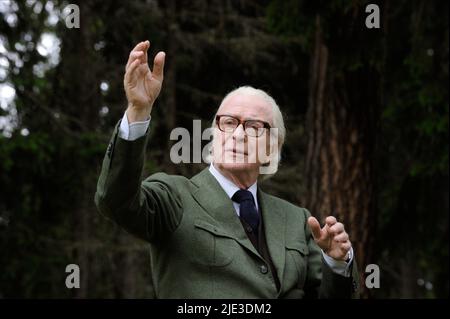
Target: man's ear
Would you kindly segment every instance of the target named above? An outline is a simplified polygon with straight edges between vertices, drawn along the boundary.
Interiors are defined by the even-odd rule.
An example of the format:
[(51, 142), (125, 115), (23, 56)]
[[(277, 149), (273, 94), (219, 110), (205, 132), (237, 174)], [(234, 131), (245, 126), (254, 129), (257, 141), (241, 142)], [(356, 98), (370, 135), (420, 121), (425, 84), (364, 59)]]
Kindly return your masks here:
[(211, 144), (208, 148), (207, 153), (208, 154), (204, 155), (204, 159), (205, 163), (209, 164), (213, 162), (214, 155), (213, 154), (213, 148)]
[(272, 128), (269, 134), (269, 141), (268, 146), (266, 143), (266, 147), (265, 152), (269, 151), (269, 153), (267, 157), (267, 161), (261, 164), (262, 167), (266, 167), (271, 165), (273, 163), (277, 163), (279, 158), (278, 141), (278, 130), (272, 131), (273, 130)]
[(270, 156), (269, 155), (270, 160), (267, 162), (263, 164), (261, 164), (260, 169), (260, 174), (267, 175), (272, 175), (276, 173), (278, 169), (278, 159), (279, 157), (277, 152), (272, 152)]

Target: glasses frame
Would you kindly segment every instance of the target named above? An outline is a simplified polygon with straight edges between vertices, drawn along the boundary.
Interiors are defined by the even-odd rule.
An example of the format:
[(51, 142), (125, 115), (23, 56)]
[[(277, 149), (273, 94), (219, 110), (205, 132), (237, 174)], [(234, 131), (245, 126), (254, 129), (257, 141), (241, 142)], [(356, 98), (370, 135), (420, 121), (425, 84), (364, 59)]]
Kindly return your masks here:
[[(221, 131), (227, 133), (234, 133), (237, 128), (242, 124), (244, 132), (249, 136), (254, 137), (259, 137), (263, 135), (264, 134), (264, 130), (261, 131), (261, 134), (255, 136), (251, 135), (248, 134), (246, 130), (246, 123), (249, 122), (260, 122), (263, 124), (263, 128), (266, 129), (270, 129), (271, 125), (267, 122), (260, 120), (248, 119), (250, 120), (242, 120), (234, 116), (225, 114), (221, 114), (223, 115), (216, 115), (216, 125), (219, 129)], [(228, 132), (224, 130), (220, 127), (220, 118), (225, 116), (234, 119), (238, 121), (238, 124), (233, 131), (234, 132)]]

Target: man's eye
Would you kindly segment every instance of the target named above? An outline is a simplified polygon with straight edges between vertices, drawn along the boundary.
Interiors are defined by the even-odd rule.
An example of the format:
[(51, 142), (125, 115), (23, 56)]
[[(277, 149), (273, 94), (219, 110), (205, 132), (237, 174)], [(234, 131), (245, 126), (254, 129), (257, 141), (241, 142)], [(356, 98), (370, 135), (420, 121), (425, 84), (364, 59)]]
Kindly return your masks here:
[(231, 119), (228, 119), (224, 120), (224, 122), (225, 125), (230, 125), (234, 124), (234, 121)]
[(248, 122), (246, 126), (249, 128), (257, 130), (262, 128), (265, 126), (262, 123), (258, 122)]

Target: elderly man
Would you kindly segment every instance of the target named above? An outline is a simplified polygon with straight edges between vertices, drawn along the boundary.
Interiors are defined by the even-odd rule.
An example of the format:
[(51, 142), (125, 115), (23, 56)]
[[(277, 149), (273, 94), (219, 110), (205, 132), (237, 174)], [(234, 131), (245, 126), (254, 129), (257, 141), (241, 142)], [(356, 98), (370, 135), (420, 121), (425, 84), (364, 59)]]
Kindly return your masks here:
[[(150, 265), (154, 298), (349, 298), (357, 295), (357, 275), (350, 241), (343, 225), (331, 216), (326, 218), (324, 227), (306, 210), (263, 192), (257, 182), (262, 169), (271, 161), (276, 161), (284, 139), (285, 131), (282, 116), (275, 101), (263, 91), (248, 87), (242, 87), (228, 94), (221, 103), (214, 121), (215, 132), (212, 153), (212, 164), (193, 178), (156, 173), (141, 182), (151, 111), (162, 85), (165, 54), (161, 51), (154, 57), (153, 72), (148, 67), (147, 53), (150, 43), (146, 41), (138, 44), (130, 53), (124, 78), (128, 107), (122, 119), (116, 128), (105, 156), (95, 198), (97, 206), (101, 213), (112, 219), (130, 233), (149, 242), (151, 258)], [(273, 155), (265, 159), (259, 155), (258, 146)], [(277, 143), (272, 143), (274, 136)]]

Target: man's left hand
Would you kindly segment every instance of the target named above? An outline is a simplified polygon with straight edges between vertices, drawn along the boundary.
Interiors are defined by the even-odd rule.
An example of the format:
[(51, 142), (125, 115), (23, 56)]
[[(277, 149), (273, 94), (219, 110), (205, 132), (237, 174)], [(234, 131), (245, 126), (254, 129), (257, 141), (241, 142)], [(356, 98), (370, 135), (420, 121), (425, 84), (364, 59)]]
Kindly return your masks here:
[(337, 222), (336, 218), (332, 216), (328, 216), (325, 220), (325, 224), (322, 229), (317, 219), (313, 217), (309, 217), (308, 222), (312, 232), (313, 237), (315, 241), (322, 250), (329, 256), (337, 260), (347, 261), (349, 252), (351, 248), (351, 243), (342, 223)]

